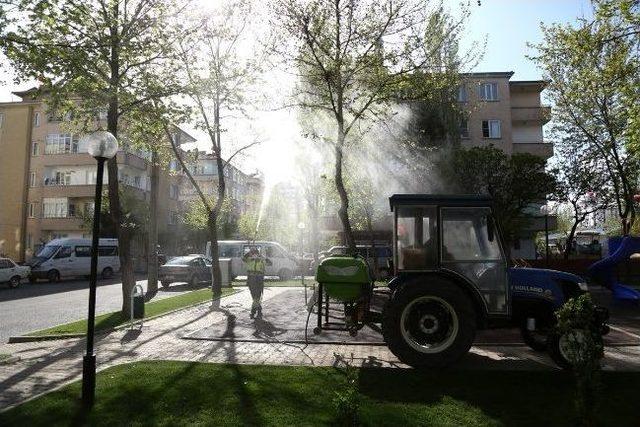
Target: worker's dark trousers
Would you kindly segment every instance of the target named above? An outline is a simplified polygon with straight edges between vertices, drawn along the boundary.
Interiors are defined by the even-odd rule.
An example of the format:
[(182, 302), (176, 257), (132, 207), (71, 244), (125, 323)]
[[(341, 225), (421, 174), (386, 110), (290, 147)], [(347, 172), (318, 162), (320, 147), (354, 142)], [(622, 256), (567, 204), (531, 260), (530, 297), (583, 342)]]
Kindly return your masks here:
[(253, 301), (252, 305), (252, 309), (261, 309), (261, 302), (264, 286), (264, 274), (249, 274), (247, 280), (247, 284), (249, 288)]

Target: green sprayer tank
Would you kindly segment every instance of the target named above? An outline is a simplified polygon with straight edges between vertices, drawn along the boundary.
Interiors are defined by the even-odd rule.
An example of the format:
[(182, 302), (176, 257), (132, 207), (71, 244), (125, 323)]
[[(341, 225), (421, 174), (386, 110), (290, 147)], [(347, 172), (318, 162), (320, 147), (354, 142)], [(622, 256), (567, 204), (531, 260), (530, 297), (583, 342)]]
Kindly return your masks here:
[(325, 290), (328, 296), (332, 298), (346, 303), (355, 301), (364, 295), (368, 290), (371, 285), (371, 280), (367, 264), (362, 258), (349, 256), (333, 256), (323, 259), (320, 263), (316, 272), (316, 281), (323, 284)]

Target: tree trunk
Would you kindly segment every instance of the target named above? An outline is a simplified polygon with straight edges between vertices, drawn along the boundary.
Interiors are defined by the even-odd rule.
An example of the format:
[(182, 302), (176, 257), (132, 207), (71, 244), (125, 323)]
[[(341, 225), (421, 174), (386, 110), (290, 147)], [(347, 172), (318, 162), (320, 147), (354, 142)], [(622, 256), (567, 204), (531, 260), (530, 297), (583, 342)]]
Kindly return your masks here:
[(219, 261), (219, 247), (217, 235), (217, 218), (215, 212), (209, 212), (208, 222), (208, 226), (211, 243), (211, 254), (212, 264), (211, 268), (212, 286), (212, 291), (214, 300), (222, 294), (222, 276)]
[(159, 179), (160, 169), (158, 155), (157, 151), (152, 149), (151, 168), (150, 202), (149, 213), (148, 253), (148, 273), (147, 294), (153, 296), (158, 290), (158, 253), (157, 249), (158, 241), (158, 220), (157, 216), (159, 185)]
[(567, 239), (566, 245), (563, 256), (565, 260), (568, 260), (570, 255), (571, 249), (577, 227), (581, 221), (579, 221), (576, 219), (573, 224)]
[(339, 126), (338, 137), (335, 152), (335, 185), (340, 198), (340, 206), (338, 214), (343, 226), (343, 233), (345, 241), (345, 245), (349, 254), (355, 254), (356, 248), (348, 213), (348, 208), (349, 204), (347, 192), (344, 186), (342, 171), (343, 163), (343, 149), (345, 136), (341, 126)]
[[(122, 216), (119, 191), (117, 156), (115, 156), (107, 162), (108, 176), (108, 190), (111, 216), (118, 239), (123, 301), (122, 306), (122, 311), (125, 316), (129, 316), (131, 304), (130, 297), (135, 281), (132, 258), (130, 253), (131, 237), (126, 227), (122, 227)], [(118, 137), (119, 102), (120, 62), (119, 5), (116, 1), (112, 7), (112, 22), (110, 28), (110, 55), (109, 66), (110, 70), (109, 91), (109, 102), (107, 116), (107, 129), (114, 137)]]

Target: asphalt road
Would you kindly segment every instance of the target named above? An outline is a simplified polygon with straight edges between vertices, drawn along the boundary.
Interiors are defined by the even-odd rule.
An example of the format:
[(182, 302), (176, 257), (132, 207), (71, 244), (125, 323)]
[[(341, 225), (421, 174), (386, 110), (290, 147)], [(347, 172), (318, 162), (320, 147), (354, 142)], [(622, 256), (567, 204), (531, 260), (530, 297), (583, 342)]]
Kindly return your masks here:
[[(35, 284), (24, 282), (16, 289), (10, 289), (5, 285), (0, 285), (0, 342), (5, 343), (10, 336), (22, 334), (68, 322), (86, 318), (88, 309), (88, 280), (68, 280), (56, 283), (39, 282)], [(115, 278), (111, 280), (100, 280), (98, 284), (96, 302), (96, 313), (100, 314), (120, 310), (122, 301), (120, 278)], [(154, 300), (173, 296), (193, 290), (185, 284), (175, 283), (167, 289), (160, 288)], [(146, 280), (138, 280), (137, 283), (143, 286), (146, 292)]]

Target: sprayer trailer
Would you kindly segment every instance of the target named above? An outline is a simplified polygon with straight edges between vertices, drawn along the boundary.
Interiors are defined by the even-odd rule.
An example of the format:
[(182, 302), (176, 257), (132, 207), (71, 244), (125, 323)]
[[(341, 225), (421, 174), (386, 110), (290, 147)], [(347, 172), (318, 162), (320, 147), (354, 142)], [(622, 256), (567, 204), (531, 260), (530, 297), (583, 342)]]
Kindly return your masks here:
[[(364, 324), (381, 317), (383, 337), (390, 350), (403, 362), (416, 367), (441, 367), (453, 363), (469, 351), (478, 329), (520, 327), (525, 342), (535, 350), (547, 350), (559, 366), (569, 366), (562, 338), (554, 336), (554, 312), (569, 299), (587, 292), (587, 285), (580, 276), (551, 270), (513, 267), (507, 258), (501, 234), (493, 214), (492, 199), (486, 196), (459, 196), (408, 194), (398, 194), (390, 197), (390, 206), (394, 216), (393, 251), (393, 276), (388, 283), (389, 298), (379, 317), (369, 311), (373, 283), (365, 277), (360, 265), (365, 260), (357, 257), (330, 257), (323, 260), (315, 274), (326, 296), (344, 303), (346, 319), (350, 330), (357, 330)], [(599, 308), (598, 326), (604, 335), (608, 330), (605, 323), (608, 315), (605, 309)], [(349, 289), (345, 297), (341, 295), (343, 287)], [(319, 333), (322, 328), (319, 322), (315, 332)], [(320, 297), (318, 313), (323, 305)]]

